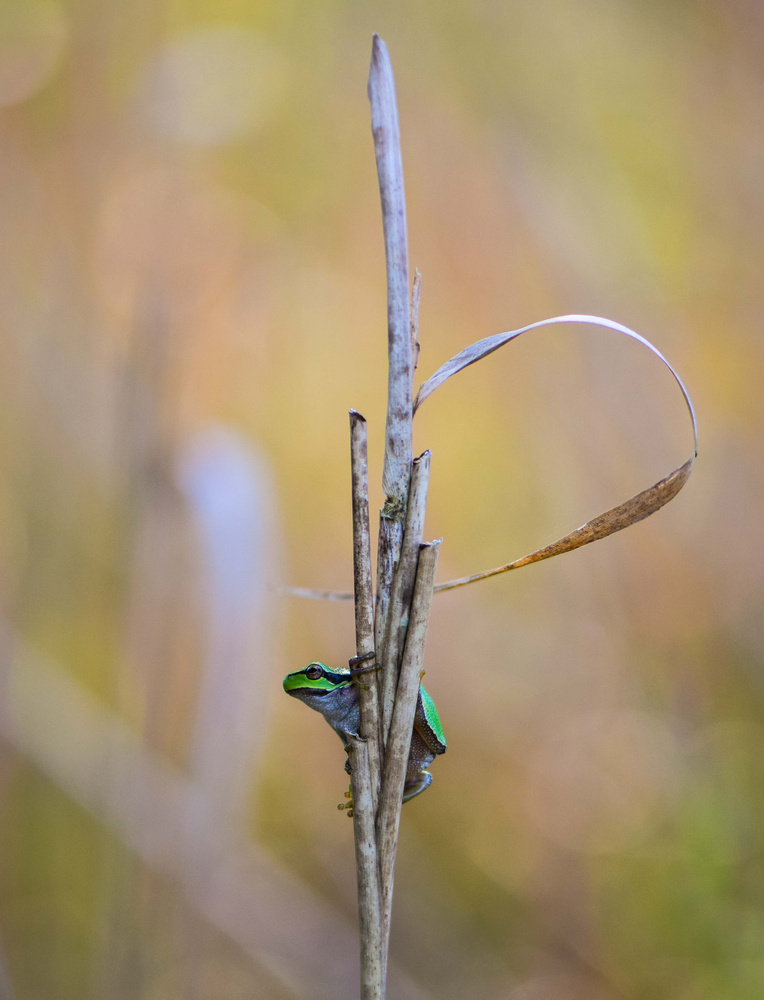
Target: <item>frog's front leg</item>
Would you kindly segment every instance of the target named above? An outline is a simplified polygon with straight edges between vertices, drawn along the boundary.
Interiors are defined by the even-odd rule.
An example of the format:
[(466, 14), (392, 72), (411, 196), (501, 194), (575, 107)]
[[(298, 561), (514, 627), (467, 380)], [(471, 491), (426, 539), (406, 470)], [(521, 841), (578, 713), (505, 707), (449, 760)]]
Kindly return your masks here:
[(430, 772), (422, 770), (406, 780), (404, 786), (402, 802), (405, 803), (423, 792), (432, 782), (432, 776)]
[[(360, 675), (371, 672), (376, 672), (380, 670), (380, 666), (376, 661), (376, 655), (375, 650), (360, 656), (356, 656), (348, 660), (351, 679), (354, 684), (368, 691), (370, 688), (359, 680)], [(366, 666), (362, 667), (358, 666), (365, 661), (372, 661)]]

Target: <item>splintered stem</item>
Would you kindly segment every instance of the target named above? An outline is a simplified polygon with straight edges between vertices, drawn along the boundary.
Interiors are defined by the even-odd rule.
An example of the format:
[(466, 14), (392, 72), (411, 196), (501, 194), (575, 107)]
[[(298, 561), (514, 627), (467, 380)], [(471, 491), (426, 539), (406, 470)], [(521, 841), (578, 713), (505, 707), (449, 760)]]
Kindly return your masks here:
[(424, 659), (424, 651), (440, 540), (420, 545), (418, 564), (410, 617), (397, 688), (390, 732), (386, 748), (384, 773), (377, 820), (377, 840), (380, 865), (385, 949), (389, 933), (394, 871), (402, 799), (417, 700)]
[[(367, 427), (365, 417), (354, 410), (350, 411), (354, 578), (356, 647), (358, 661), (368, 661), (375, 652), (374, 617), (368, 490)], [(381, 773), (381, 749), (378, 685), (376, 673), (365, 671), (365, 680), (359, 686), (362, 734), (367, 739), (373, 736), (369, 746), (369, 755), (374, 811), (376, 813)]]
[(382, 698), (382, 732), (386, 742), (389, 733), (398, 680), (398, 666), (405, 637), (423, 533), (431, 453), (427, 451), (414, 460), (406, 515), (405, 530), (396, 572), (393, 581), (389, 612), (386, 623), (387, 631), (383, 647)]

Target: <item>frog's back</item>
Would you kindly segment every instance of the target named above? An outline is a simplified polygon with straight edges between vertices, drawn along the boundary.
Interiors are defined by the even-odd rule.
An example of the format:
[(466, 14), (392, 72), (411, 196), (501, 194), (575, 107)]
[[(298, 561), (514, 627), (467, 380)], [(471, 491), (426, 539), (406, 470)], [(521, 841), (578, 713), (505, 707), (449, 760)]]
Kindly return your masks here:
[(415, 718), (415, 728), (423, 737), (434, 754), (446, 753), (447, 743), (434, 701), (423, 686), (420, 687)]

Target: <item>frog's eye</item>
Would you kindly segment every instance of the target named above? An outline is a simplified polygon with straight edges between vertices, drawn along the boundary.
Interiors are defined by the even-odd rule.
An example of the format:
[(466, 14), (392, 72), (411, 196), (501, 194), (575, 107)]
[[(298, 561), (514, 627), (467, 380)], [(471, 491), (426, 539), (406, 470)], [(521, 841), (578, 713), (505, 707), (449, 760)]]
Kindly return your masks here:
[(322, 677), (323, 673), (322, 668), (317, 664), (310, 664), (305, 670), (305, 675), (308, 679), (312, 680), (316, 680)]

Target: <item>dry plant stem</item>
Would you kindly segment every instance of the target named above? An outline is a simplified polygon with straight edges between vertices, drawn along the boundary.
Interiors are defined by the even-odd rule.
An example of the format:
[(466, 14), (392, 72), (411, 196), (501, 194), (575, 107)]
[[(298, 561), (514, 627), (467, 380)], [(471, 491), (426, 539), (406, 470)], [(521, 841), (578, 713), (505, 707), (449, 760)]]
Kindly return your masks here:
[(430, 464), (430, 454), (429, 450), (414, 460), (407, 508), (405, 530), (399, 559), (393, 582), (389, 614), (387, 618), (387, 634), (383, 645), (384, 659), (382, 677), (382, 728), (384, 743), (386, 744), (391, 722), (398, 680), (398, 668), (401, 650), (404, 646), (409, 614), (423, 533)]
[(403, 176), (398, 118), (392, 69), (385, 43), (374, 35), (368, 85), (374, 145), (380, 192), (386, 259), (388, 314), (388, 399), (383, 477), (383, 486), (387, 499), (380, 518), (377, 563), (376, 618), (376, 649), (378, 660), (384, 666), (388, 661), (385, 647), (394, 573), (402, 542), (404, 507), (408, 493), (412, 458), (412, 350), (408, 279), (408, 256)]
[(380, 514), (378, 541), (375, 616), (375, 633), (377, 661), (380, 665), (382, 674), (381, 687), (385, 685), (384, 676), (387, 669), (388, 659), (386, 646), (388, 631), (388, 624), (395, 568), (399, 560), (404, 530), (404, 525), (400, 515), (390, 517), (383, 508)]
[(385, 1000), (385, 941), (382, 922), (380, 884), (375, 832), (373, 797), (368, 750), (370, 741), (352, 738), (349, 752), (351, 767), (351, 785), (353, 800), (353, 815), (358, 897), (361, 977), (361, 1000)]
[(424, 650), (440, 540), (420, 545), (418, 564), (409, 624), (398, 683), (391, 727), (386, 749), (384, 774), (377, 821), (377, 840), (381, 879), (384, 945), (386, 951), (389, 932), (394, 870), (403, 791), (424, 656)]
[[(350, 410), (350, 417), (354, 584), (356, 645), (357, 656), (362, 659), (375, 651), (374, 619), (374, 603), (372, 585), (371, 551), (368, 495), (367, 425), (365, 418), (355, 410)], [(379, 683), (376, 673), (367, 669), (359, 683), (359, 695), (361, 719), (361, 733), (368, 742), (369, 764), (371, 777), (374, 817), (376, 815), (381, 777), (381, 731), (379, 705)], [(359, 665), (368, 668), (371, 662), (367, 660)]]
[[(376, 843), (375, 826), (380, 780), (380, 757), (378, 683), (374, 672), (366, 672), (359, 681), (362, 739), (352, 739), (350, 746), (351, 779), (358, 894), (361, 965), (361, 1000), (383, 1000), (385, 989), (385, 970), (380, 898), (380, 878)], [(374, 652), (374, 624), (368, 494), (367, 428), (365, 419), (354, 410), (350, 414), (355, 610), (357, 656), (363, 658)]]
[(368, 83), (368, 92), (371, 108), (372, 128), (381, 199), (387, 275), (388, 311), (388, 354), (389, 368), (385, 455), (383, 475), (383, 488), (387, 496), (403, 502), (407, 496), (412, 457), (412, 359), (409, 308), (408, 257), (405, 203), (399, 129), (393, 73), (385, 43), (375, 34)]

